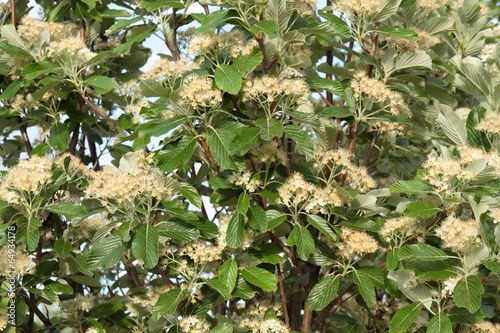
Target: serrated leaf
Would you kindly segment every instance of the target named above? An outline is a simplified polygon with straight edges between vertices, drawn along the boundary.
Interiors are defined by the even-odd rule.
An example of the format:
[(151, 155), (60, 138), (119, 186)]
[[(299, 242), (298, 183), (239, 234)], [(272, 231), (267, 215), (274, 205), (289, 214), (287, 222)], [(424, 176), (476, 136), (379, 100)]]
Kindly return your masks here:
[(70, 279), (80, 284), (85, 285), (91, 287), (98, 287), (98, 288), (102, 287), (102, 284), (96, 279), (89, 276), (79, 275), (71, 275), (67, 277), (71, 278)]
[(451, 333), (453, 332), (451, 320), (449, 318), (444, 312), (439, 312), (439, 313), (433, 316), (428, 325), (426, 332), (429, 333)]
[(396, 13), (401, 3), (401, 0), (385, 0), (381, 1), (381, 9), (378, 13), (374, 14), (370, 18), (372, 22), (379, 22), (384, 21)]
[(253, 70), (262, 62), (263, 57), (259, 50), (257, 49), (256, 49), (249, 54), (249, 55), (236, 58), (233, 62), (231, 66), (239, 72), (239, 73), (244, 74)]
[(296, 224), (293, 230), (293, 238), (297, 247), (297, 254), (302, 260), (307, 261), (309, 256), (315, 249), (315, 244), (314, 239), (312, 235), (308, 229), (299, 224)]
[(392, 36), (401, 37), (412, 41), (416, 41), (418, 39), (418, 35), (414, 30), (406, 29), (397, 26), (391, 28), (387, 27), (383, 27), (378, 29), (371, 30), (374, 32), (381, 34)]
[(44, 207), (44, 209), (50, 212), (62, 215), (69, 219), (73, 219), (76, 216), (81, 215), (85, 215), (86, 211), (84, 207), (75, 202), (56, 202), (58, 203), (53, 203), (48, 205)]
[(241, 274), (246, 281), (264, 290), (269, 291), (275, 291), (277, 288), (277, 280), (274, 274), (264, 269), (256, 267), (247, 267), (242, 270)]
[(416, 202), (412, 202), (406, 205), (405, 209), (403, 213), (405, 216), (410, 217), (417, 217), (428, 218), (433, 216), (441, 210), (435, 207), (431, 204), (427, 202), (419, 201)]
[(157, 227), (160, 236), (179, 240), (186, 241), (191, 241), (197, 239), (200, 235), (198, 229), (189, 223), (180, 221), (169, 221), (160, 223)]
[(289, 125), (291, 126), (284, 126), (284, 129), (287, 135), (293, 140), (294, 140), (297, 145), (299, 153), (304, 154), (307, 160), (311, 160), (314, 155), (314, 147), (312, 138), (304, 131), (299, 128), (300, 127)]
[(390, 187), (390, 192), (395, 193), (417, 194), (433, 192), (433, 188), (427, 183), (422, 181), (416, 180), (411, 180), (407, 181), (397, 181), (393, 183)]
[(261, 129), (260, 134), (261, 138), (265, 141), (270, 141), (274, 136), (281, 137), (284, 131), (284, 127), (282, 123), (274, 119), (265, 117), (267, 118), (259, 118), (255, 120), (255, 125)]
[(189, 293), (189, 289), (172, 289), (161, 295), (156, 303), (153, 307), (152, 311), (152, 315), (154, 320), (158, 320), (159, 314), (172, 314), (176, 313), (177, 307), (182, 300), (187, 297)]
[(421, 52), (411, 53), (404, 53), (397, 58), (394, 65), (394, 71), (409, 68), (416, 68), (421, 67), (429, 69), (432, 69), (432, 60), (428, 54), (422, 51)]
[(283, 259), (280, 255), (282, 251), (281, 247), (274, 243), (264, 243), (262, 244), (253, 244), (248, 253), (251, 257), (255, 259), (265, 263), (276, 264), (281, 263)]
[(260, 133), (262, 129), (255, 127), (249, 128), (243, 128), (239, 129), (238, 134), (234, 138), (230, 144), (231, 152), (240, 156), (244, 155), (248, 152), (250, 148), (254, 146), (258, 146), (261, 142)]
[(239, 197), (238, 200), (237, 208), (239, 213), (244, 214), (246, 214), (250, 205), (250, 199), (247, 193), (246, 192), (242, 192)]
[(87, 260), (87, 266), (90, 271), (93, 271), (98, 268), (109, 268), (115, 265), (120, 259), (123, 255), (126, 249), (121, 238), (117, 234), (112, 234), (103, 239), (96, 244), (91, 250)]
[(365, 272), (361, 270), (352, 270), (351, 277), (354, 283), (358, 286), (360, 294), (362, 295), (366, 302), (369, 307), (373, 307), (376, 303), (374, 284), (369, 275)]
[(15, 96), (20, 89), (22, 85), (22, 80), (11, 82), (7, 88), (5, 88), (0, 96), (0, 100), (9, 100)]
[(465, 278), (461, 279), (456, 285), (454, 289), (453, 299), (455, 303), (458, 307), (466, 308), (469, 312), (473, 313), (480, 308), (482, 295), (485, 291), (480, 278), (476, 275), (470, 275)]
[(129, 30), (129, 32), (127, 35), (127, 41), (121, 44), (117, 47), (113, 49), (114, 52), (119, 53), (129, 53), (133, 44), (141, 42), (145, 39), (149, 37), (156, 31), (157, 27), (150, 27), (145, 25), (143, 26), (135, 26)]
[(231, 292), (232, 292), (235, 287), (238, 274), (238, 266), (235, 260), (233, 259), (228, 259), (219, 269), (219, 277), (220, 281), (226, 285), (230, 293)]
[(390, 333), (401, 333), (406, 332), (409, 327), (414, 323), (421, 311), (423, 306), (422, 302), (415, 302), (402, 308), (397, 312), (391, 320), (391, 324)]
[(214, 159), (219, 165), (223, 169), (237, 169), (236, 165), (233, 161), (230, 156), (231, 149), (230, 148), (230, 144), (237, 133), (229, 129), (217, 129), (213, 128), (208, 134), (207, 141), (211, 152)]
[(346, 107), (335, 107), (331, 106), (333, 107), (325, 107), (321, 113), (322, 117), (326, 117), (345, 118), (350, 117), (354, 115), (350, 108)]
[(188, 199), (191, 204), (200, 209), (201, 209), (202, 205), (202, 199), (195, 188), (189, 184), (181, 181), (180, 186), (181, 188), (179, 193), (185, 197), (187, 199)]
[(266, 211), (267, 220), (268, 224), (268, 230), (273, 229), (280, 225), (286, 220), (287, 216), (285, 213), (279, 210), (278, 210), (271, 209)]
[(427, 244), (414, 244), (410, 245), (403, 246), (399, 251), (399, 259), (411, 259), (426, 260), (433, 261), (441, 259), (446, 259), (450, 256), (447, 253), (431, 245)]
[(17, 221), (16, 240), (25, 242), (27, 250), (31, 251), (35, 250), (39, 242), (40, 232), (39, 228), (42, 226), (42, 222), (38, 218), (32, 217), (28, 218), (21, 216)]
[(340, 284), (339, 279), (335, 276), (327, 276), (318, 282), (312, 289), (308, 297), (307, 301), (310, 309), (316, 311), (322, 310), (324, 308), (331, 302), (337, 293)]
[(218, 277), (215, 278), (207, 279), (205, 281), (209, 287), (215, 290), (221, 294), (224, 298), (224, 299), (229, 300), (231, 297), (231, 291), (230, 291), (228, 286)]
[(242, 78), (238, 71), (231, 66), (224, 64), (220, 64), (216, 69), (214, 74), (215, 82), (219, 88), (223, 91), (227, 92), (236, 96), (241, 88), (242, 82)]
[(129, 19), (121, 19), (119, 20), (107, 29), (106, 34), (106, 35), (110, 35), (117, 32), (123, 28), (129, 27), (130, 26), (134, 23), (140, 21), (144, 19), (144, 17), (140, 16)]
[(226, 241), (228, 246), (234, 248), (239, 248), (243, 242), (244, 236), (244, 217), (240, 212), (234, 213), (229, 222), (229, 223), (226, 235)]
[(239, 297), (243, 299), (251, 299), (255, 294), (255, 290), (246, 281), (242, 276), (238, 276), (236, 283), (236, 285), (233, 292), (233, 297)]
[(133, 254), (144, 261), (144, 268), (149, 269), (155, 267), (158, 262), (159, 258), (158, 241), (159, 243), (159, 233), (157, 228), (153, 225), (148, 224), (144, 224), (139, 227), (132, 241), (131, 249)]
[(201, 22), (201, 26), (195, 30), (198, 33), (204, 33), (212, 29), (217, 28), (223, 25), (226, 21), (230, 19), (231, 17), (228, 10), (220, 10), (212, 12), (208, 15), (204, 16)]
[(443, 107), (442, 110), (438, 116), (437, 121), (443, 129), (447, 137), (451, 140), (458, 145), (467, 145), (467, 131), (465, 125), (452, 110), (451, 108), (447, 107)]
[(71, 252), (72, 246), (71, 242), (67, 241), (63, 239), (59, 239), (55, 241), (54, 245), (54, 249), (60, 257), (64, 258), (68, 256)]
[(165, 87), (162, 83), (156, 80), (152, 79), (144, 79), (146, 80), (141, 80), (139, 86), (143, 95), (146, 97), (163, 97), (167, 98), (169, 95), (169, 89)]
[(268, 20), (263, 20), (253, 25), (250, 29), (253, 34), (256, 35), (260, 32), (264, 32), (266, 34), (271, 37), (275, 36), (277, 31), (279, 28), (278, 24), (274, 21)]
[(176, 169), (179, 165), (183, 165), (189, 161), (195, 150), (196, 146), (196, 138), (193, 136), (184, 136), (176, 145), (170, 144), (166, 146), (157, 154), (157, 158), (159, 162), (160, 170), (167, 173), (172, 171)]
[(234, 331), (233, 325), (224, 322), (222, 323), (221, 323), (216, 326), (208, 331), (207, 333), (233, 333)]
[(119, 89), (120, 87), (116, 81), (112, 78), (104, 76), (94, 75), (84, 80), (84, 82), (83, 82), (85, 86), (92, 86), (92, 87), (97, 93), (102, 94), (108, 93), (110, 91), (114, 89)]
[(66, 125), (58, 122), (52, 125), (50, 130), (49, 137), (49, 141), (50, 145), (62, 152), (68, 149), (69, 145), (69, 138), (70, 132)]
[(249, 211), (247, 215), (248, 215), (249, 219), (249, 224), (253, 229), (258, 230), (263, 233), (263, 232), (267, 231), (268, 224), (267, 219), (266, 213), (263, 208), (262, 208), (258, 206), (251, 206)]
[(309, 223), (317, 229), (324, 235), (330, 239), (332, 241), (337, 241), (337, 236), (326, 220), (319, 216), (315, 215), (308, 215), (307, 218), (308, 223)]

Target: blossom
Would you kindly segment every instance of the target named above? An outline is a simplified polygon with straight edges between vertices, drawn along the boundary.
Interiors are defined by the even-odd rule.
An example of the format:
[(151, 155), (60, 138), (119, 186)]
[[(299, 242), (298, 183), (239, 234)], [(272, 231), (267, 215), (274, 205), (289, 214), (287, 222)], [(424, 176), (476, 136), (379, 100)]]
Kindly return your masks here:
[(0, 248), (0, 276), (8, 276), (19, 275), (23, 276), (27, 274), (34, 274), (36, 265), (32, 257), (26, 251), (24, 245), (18, 244), (20, 245), (16, 245), (15, 249), (8, 245), (5, 245)]
[(91, 51), (88, 48), (85, 42), (80, 38), (75, 36), (57, 41), (51, 42), (48, 49), (48, 53), (50, 57), (57, 58), (64, 56), (73, 58), (76, 63), (83, 63), (93, 58), (96, 54)]
[(445, 248), (449, 248), (453, 251), (462, 253), (468, 249), (479, 241), (479, 225), (474, 219), (465, 220), (461, 220), (450, 214), (435, 230), (436, 235), (442, 240), (442, 246)]
[(456, 276), (451, 277), (443, 281), (442, 280), (443, 287), (442, 291), (442, 295), (445, 296), (449, 295), (449, 296), (453, 295), (454, 289), (456, 285), (462, 278), (460, 275), (456, 275)]
[(421, 9), (436, 9), (440, 7), (440, 5), (439, 1), (433, 0), (417, 0), (416, 3), (418, 8)]
[(345, 259), (351, 259), (357, 256), (363, 256), (364, 254), (376, 252), (378, 248), (378, 244), (376, 240), (365, 232), (352, 229), (345, 227), (341, 227), (342, 232), (341, 236), (343, 241), (336, 243), (338, 250), (338, 254)]
[(488, 215), (492, 218), (494, 223), (500, 223), (500, 208), (490, 208), (489, 211)]
[(239, 172), (235, 172), (231, 175), (228, 177), (228, 181), (247, 190), (249, 192), (254, 192), (259, 188), (262, 186), (262, 181), (252, 176), (251, 172), (247, 171), (243, 171)]
[(500, 133), (500, 116), (491, 111), (487, 111), (483, 119), (476, 125), (475, 129), (489, 133), (493, 134), (497, 134)]
[(222, 91), (212, 88), (213, 84), (213, 79), (206, 77), (199, 77), (196, 75), (189, 75), (184, 81), (184, 87), (179, 91), (180, 102), (191, 105), (193, 107), (213, 107), (222, 102)]
[(260, 150), (252, 149), (251, 151), (258, 160), (263, 163), (269, 163), (278, 162), (285, 165), (288, 164), (288, 158), (285, 152), (281, 149), (279, 149), (279, 143), (273, 140), (268, 142), (263, 143)]
[(89, 328), (84, 332), (87, 333), (99, 333), (99, 329), (95, 327), (91, 327)]
[(449, 160), (439, 159), (434, 156), (430, 156), (423, 166), (427, 168), (428, 174), (424, 178), (439, 191), (449, 195), (455, 184), (451, 181), (455, 178), (464, 181), (470, 180), (474, 178), (474, 174), (468, 170), (462, 167), (460, 160), (447, 159)]
[(364, 72), (360, 71), (354, 74), (354, 77), (351, 81), (351, 86), (353, 89), (355, 98), (359, 99), (363, 95), (367, 96), (371, 101), (378, 103), (383, 103), (387, 108), (388, 106), (390, 112), (395, 115), (402, 114), (410, 115), (410, 110), (404, 101), (403, 97), (400, 93), (389, 90), (384, 82), (378, 80), (373, 78), (368, 78)]
[(211, 31), (203, 34), (194, 36), (189, 43), (188, 54), (204, 54), (214, 50), (219, 50), (223, 51), (228, 55), (234, 58), (241, 56), (248, 56), (258, 44), (255, 39), (248, 39), (242, 31), (235, 29), (230, 32), (217, 34)]
[(374, 0), (336, 0), (333, 9), (342, 12), (361, 14), (364, 15), (368, 15), (376, 13), (381, 9), (380, 6), (381, 2)]
[(164, 79), (168, 77), (181, 77), (189, 68), (187, 59), (183, 59), (175, 62), (173, 62), (167, 59), (159, 59), (150, 70), (141, 75), (141, 79)]
[(419, 50), (427, 50), (436, 44), (440, 43), (440, 39), (437, 37), (432, 35), (425, 31), (419, 29), (415, 27), (408, 28), (414, 31), (419, 35), (416, 41), (411, 40), (406, 38), (394, 36), (384, 36), (383, 39), (386, 40), (388, 45), (396, 48), (401, 51), (408, 52), (415, 52)]
[(379, 230), (379, 234), (383, 237), (388, 241), (396, 239), (400, 237), (404, 238), (418, 234), (423, 230), (419, 225), (417, 219), (403, 216), (387, 219), (383, 227)]
[(271, 102), (275, 101), (280, 102), (285, 102), (289, 105), (296, 103), (300, 104), (309, 103), (310, 93), (309, 87), (302, 78), (285, 78), (279, 79), (275, 77), (264, 75), (265, 76), (256, 77), (251, 80), (246, 81), (242, 88), (244, 101), (253, 100), (259, 102), (266, 101)]
[(195, 316), (187, 316), (185, 317), (184, 317), (180, 320), (179, 325), (182, 330), (187, 333), (203, 333), (207, 332), (210, 328), (210, 323), (203, 319), (201, 319)]
[(499, 323), (495, 324), (489, 321), (485, 320), (479, 323), (467, 325), (467, 326), (463, 332), (478, 333), (495, 333), (500, 332), (500, 325)]

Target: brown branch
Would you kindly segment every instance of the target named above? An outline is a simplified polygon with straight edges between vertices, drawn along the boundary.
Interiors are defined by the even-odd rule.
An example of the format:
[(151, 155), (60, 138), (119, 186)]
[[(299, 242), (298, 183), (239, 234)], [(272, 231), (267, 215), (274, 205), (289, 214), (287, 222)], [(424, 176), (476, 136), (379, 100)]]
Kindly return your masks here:
[(26, 151), (29, 156), (31, 156), (32, 151), (32, 147), (27, 131), (27, 127), (25, 123), (24, 125), (22, 118), (19, 116), (17, 116), (16, 119), (17, 121), (20, 125), (19, 129), (21, 134), (21, 137), (25, 147)]
[[(273, 139), (278, 145), (278, 149), (281, 149), (286, 156), (288, 156), (284, 150), (283, 145), (280, 138), (277, 136), (276, 135)], [(287, 178), (291, 178), (292, 176), (292, 174), (290, 169), (288, 166), (283, 164)]]
[[(352, 57), (352, 52), (348, 52), (347, 55), (346, 59), (345, 64), (347, 64), (351, 61)], [(354, 41), (350, 41), (352, 42), (349, 42), (349, 45), (348, 47), (351, 51), (354, 47)]]
[[(333, 54), (332, 50), (328, 50), (326, 53), (326, 57), (327, 63), (331, 68), (333, 65)], [(329, 91), (327, 91), (326, 96), (327, 101), (328, 101), (327, 105), (329, 106), (333, 105), (333, 94)], [(326, 74), (326, 79), (330, 80), (334, 79), (333, 78), (332, 74)]]
[(348, 292), (356, 285), (352, 283), (345, 289), (340, 293), (322, 310), (320, 314), (316, 320), (314, 325), (313, 326), (313, 330), (316, 330), (326, 319), (328, 315), (337, 301), (338, 301)]
[(75, 128), (73, 131), (71, 139), (69, 144), (68, 151), (70, 154), (75, 155), (76, 153), (76, 146), (78, 142), (78, 138), (80, 133), (79, 128), (80, 130), (80, 124), (78, 123), (77, 122)]
[(87, 140), (91, 157), (93, 162), (93, 167), (95, 171), (99, 171), (100, 169), (99, 159), (97, 153), (96, 148), (96, 144), (94, 140), (89, 133), (87, 136)]
[(264, 74), (268, 74), (269, 72), (269, 67), (268, 67), (266, 58), (264, 42), (264, 34), (263, 32), (259, 32), (257, 38), (256, 37), (257, 40), (260, 52), (261, 53), (263, 57), (262, 61), (263, 71), (264, 69)]
[[(379, 34), (378, 33), (374, 33), (372, 37), (372, 43), (371, 47), (370, 52), (369, 52), (372, 57), (375, 57), (378, 45)], [(373, 64), (369, 64), (366, 70), (366, 75), (367, 77), (371, 77), (373, 69)], [(380, 27), (380, 22), (376, 22), (374, 28), (377, 29)]]
[(136, 267), (130, 262), (127, 266), (127, 262), (131, 260), (130, 250), (128, 250), (125, 254), (123, 259), (122, 260), (122, 261), (124, 265), (128, 276), (134, 287), (140, 287), (143, 285), (140, 279), (139, 279)]
[(158, 262), (157, 267), (157, 269), (159, 273), (161, 276), (162, 280), (167, 288), (172, 288), (172, 284), (170, 282), (168, 278), (165, 274), (161, 266), (160, 262)]
[(85, 21), (82, 19), (79, 21), (80, 25), (80, 29), (79, 31), (80, 35), (80, 39), (84, 42), (86, 43), (87, 42), (86, 27)]
[(280, 266), (280, 264), (276, 264), (276, 268), (278, 277), (278, 281), (280, 292), (280, 296), (283, 307), (283, 312), (285, 319), (285, 323), (288, 329), (289, 327), (290, 329), (290, 320), (287, 305), (285, 292), (282, 274)]
[(86, 97), (84, 93), (79, 92), (79, 94), (83, 99), (94, 111), (96, 113), (109, 120), (115, 121), (114, 120), (100, 110), (99, 109), (91, 100), (91, 99)]
[(204, 138), (200, 136), (198, 136), (197, 139), (201, 145), (207, 158), (209, 162), (212, 167), (213, 171), (216, 171), (214, 172), (219, 173), (219, 169), (215, 161), (212, 156), (210, 149), (208, 146), (208, 145)]
[(11, 0), (11, 24), (15, 26), (16, 26), (16, 13), (15, 0)]
[[(316, 88), (314, 88), (319, 95), (323, 102), (328, 106), (333, 106), (333, 104), (329, 99), (324, 96), (320, 89)], [(297, 71), (305, 77), (307, 77), (306, 73), (299, 68), (296, 68)], [(329, 93), (328, 91), (327, 94)]]
[(204, 10), (206, 15), (209, 15), (210, 13), (210, 11), (208, 5), (202, 5), (202, 6)]
[(379, 133), (378, 131), (375, 131), (371, 134), (373, 135), (372, 138), (368, 152), (367, 156), (365, 160), (365, 167), (368, 167), (371, 163), (371, 157), (373, 153), (376, 141), (378, 137)]

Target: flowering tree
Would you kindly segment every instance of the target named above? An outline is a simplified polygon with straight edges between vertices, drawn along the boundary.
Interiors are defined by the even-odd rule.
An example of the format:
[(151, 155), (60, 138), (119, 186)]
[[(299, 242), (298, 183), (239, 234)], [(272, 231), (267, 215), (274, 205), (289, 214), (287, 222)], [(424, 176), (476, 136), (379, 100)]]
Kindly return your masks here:
[[(492, 22), (485, 3), (478, 0), (344, 0), (319, 2), (303, 0), (168, 0), (106, 1), (82, 0), (40, 1), (42, 19), (36, 19), (23, 0), (2, 5), (0, 51), (0, 115), (2, 170), (0, 181), (0, 270), (2, 310), (0, 328), (4, 332), (363, 332), (499, 332), (500, 214), (500, 73), (500, 29)], [(161, 59), (142, 70), (153, 52), (143, 44), (154, 35)]]

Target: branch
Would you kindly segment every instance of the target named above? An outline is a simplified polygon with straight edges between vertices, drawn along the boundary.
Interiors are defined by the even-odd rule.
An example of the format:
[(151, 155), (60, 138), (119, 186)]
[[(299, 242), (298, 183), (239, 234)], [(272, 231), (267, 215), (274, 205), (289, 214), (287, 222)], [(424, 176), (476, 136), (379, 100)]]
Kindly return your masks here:
[(11, 0), (11, 24), (15, 26), (16, 26), (16, 15), (15, 0)]
[(114, 120), (100, 110), (99, 109), (90, 99), (91, 98), (87, 98), (84, 93), (79, 92), (79, 94), (83, 99), (94, 111), (96, 113), (109, 120), (115, 121)]
[(366, 159), (365, 160), (365, 167), (367, 167), (372, 163), (371, 161), (371, 157), (373, 153), (376, 141), (379, 135), (379, 133), (378, 131), (374, 131)]
[(334, 298), (327, 306), (327, 307), (322, 310), (315, 323), (313, 326), (313, 330), (316, 330), (326, 319), (329, 313), (332, 309), (335, 303), (339, 300), (356, 285), (352, 283), (345, 289)]
[(17, 116), (16, 119), (17, 121), (20, 125), (19, 129), (21, 134), (21, 137), (25, 147), (26, 151), (29, 156), (31, 156), (32, 151), (32, 147), (27, 131), (27, 127), (25, 123), (24, 125), (22, 118), (19, 116)]
[(89, 135), (87, 135), (87, 139), (89, 147), (90, 153), (93, 163), (93, 167), (95, 171), (99, 171), (100, 170), (100, 166), (98, 157), (96, 149), (96, 144), (94, 140), (89, 133)]
[[(320, 95), (320, 97), (324, 103), (328, 106), (333, 106), (332, 102), (322, 94), (321, 90), (317, 88), (315, 88), (316, 92)], [(307, 77), (306, 73), (300, 69), (298, 68), (296, 68), (298, 72), (304, 76), (305, 77)], [(329, 94), (329, 92), (326, 93)], [(331, 79), (331, 74), (330, 77)]]
[(280, 292), (280, 296), (283, 307), (283, 312), (285, 319), (285, 321), (287, 328), (290, 328), (290, 320), (287, 305), (285, 292), (282, 274), (280, 266), (280, 264), (276, 264), (276, 268), (278, 277), (278, 281)]
[(197, 139), (200, 143), (209, 162), (215, 172), (218, 173), (220, 172), (218, 167), (214, 159), (213, 158), (209, 148), (208, 145), (203, 137), (199, 136), (198, 135)]

